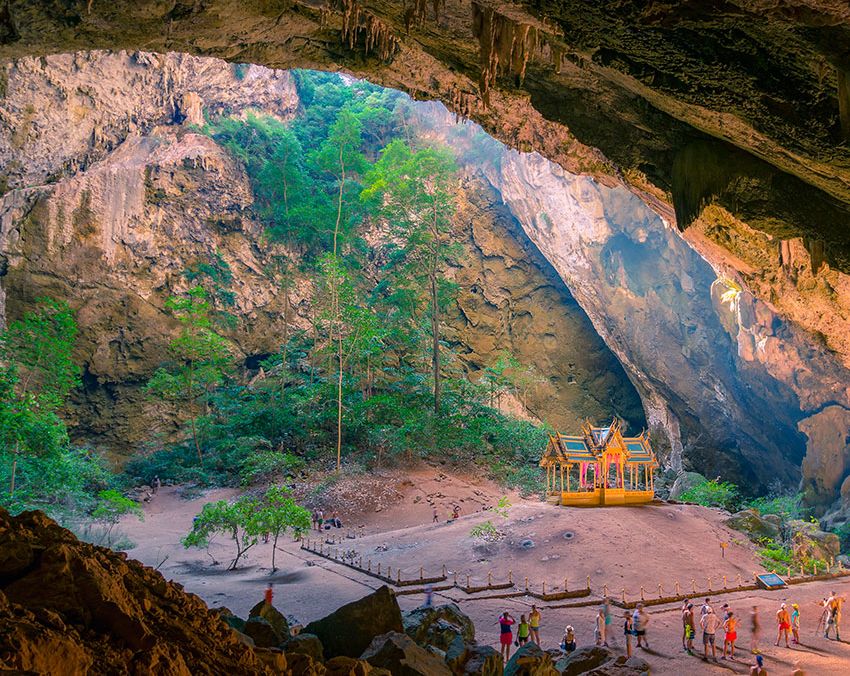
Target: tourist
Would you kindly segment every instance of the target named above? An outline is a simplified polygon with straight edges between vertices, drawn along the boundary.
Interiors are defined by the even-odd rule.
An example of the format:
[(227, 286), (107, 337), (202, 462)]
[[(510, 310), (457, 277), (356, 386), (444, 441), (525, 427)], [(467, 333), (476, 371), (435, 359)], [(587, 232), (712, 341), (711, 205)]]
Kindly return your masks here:
[[(610, 600), (607, 596), (603, 599), (603, 603), (602, 607), (604, 611), (605, 615), (606, 637), (610, 634), (610, 630), (609, 626), (611, 623), (611, 619)], [(613, 635), (612, 638), (613, 641)]]
[(795, 644), (799, 644), (800, 616), (799, 605), (793, 602), (791, 616), (792, 634), (792, 642)]
[(433, 588), (431, 584), (425, 585), (425, 599), (424, 608), (431, 608), (433, 605)]
[(724, 639), (724, 643), (722, 659), (727, 659), (727, 649), (729, 658), (735, 660), (735, 642), (737, 638), (737, 628), (738, 620), (732, 611), (729, 611), (723, 625), (725, 634)]
[(432, 523), (437, 523), (439, 520), (437, 507), (433, 505), (432, 512), (433, 516), (432, 521)]
[(594, 633), (597, 647), (604, 645), (607, 647), (606, 633), (605, 616), (604, 608), (600, 608), (595, 619), (595, 628)]
[(751, 666), (750, 671), (750, 676), (768, 676), (768, 671), (764, 668), (763, 664), (764, 660), (763, 656), (760, 654), (755, 656), (756, 664)]
[(726, 603), (724, 603), (721, 608), (722, 612), (722, 621), (724, 622), (727, 620), (731, 613), (729, 609), (729, 605)]
[(530, 631), (529, 625), (524, 614), (522, 614), (517, 629), (517, 640), (516, 645), (521, 647), (527, 643), (529, 639)]
[(323, 516), (323, 512), (319, 509), (317, 518), (318, 530), (322, 531), (324, 520)]
[(708, 613), (708, 611), (711, 609), (710, 600), (708, 597), (705, 600), (704, 604), (701, 606), (700, 613), (701, 618)]
[(686, 650), (689, 654), (692, 654), (693, 648), (693, 642), (696, 631), (695, 616), (694, 618), (695, 611), (692, 603), (688, 603), (683, 615), (683, 622), (685, 626), (686, 638), (687, 639)]
[(155, 475), (155, 476), (152, 483), (152, 494), (156, 494), (161, 486), (161, 481), (158, 475)]
[(828, 602), (828, 598), (824, 597), (821, 602), (816, 603), (821, 609), (821, 613), (816, 631), (815, 632), (816, 635), (822, 630), (826, 629), (830, 613)]
[(649, 620), (649, 614), (646, 612), (642, 603), (638, 603), (633, 615), (633, 623), (635, 634), (637, 638), (636, 645), (645, 649), (649, 648), (648, 641), (646, 637), (646, 631)]
[(682, 634), (682, 642), (683, 650), (687, 650), (688, 620), (688, 614), (689, 601), (686, 597), (683, 601), (681, 609), (681, 616), (683, 629)]
[(272, 606), (273, 598), (273, 584), (269, 583), (266, 588), (264, 595), (264, 601), (267, 606)]
[(315, 530), (319, 530), (318, 525), (318, 512), (314, 509), (311, 515), (312, 523), (312, 529)]
[(511, 626), (516, 623), (514, 619), (506, 610), (497, 621), (500, 626), (500, 640), (501, 654), (505, 665), (510, 660), (510, 650), (513, 639)]
[(791, 626), (790, 616), (785, 603), (782, 603), (776, 614), (778, 628), (778, 632), (775, 644), (778, 647), (780, 639), (784, 636), (785, 643), (785, 647), (790, 648), (789, 639), (789, 634)]
[(456, 506), (453, 506), (452, 516), (452, 520), (456, 520), (459, 518), (460, 514), (460, 509), (458, 505), (454, 505)]
[(631, 638), (633, 634), (633, 627), (631, 615), (627, 610), (624, 614), (624, 626), (623, 631), (625, 639), (627, 658), (632, 657), (632, 647)]
[(565, 633), (561, 643), (561, 649), (568, 655), (576, 650), (576, 642), (574, 629), (571, 625), (567, 625), (565, 629)]
[(750, 615), (751, 641), (751, 654), (759, 654), (760, 625), (758, 610), (758, 606), (753, 605)]
[(715, 639), (717, 630), (721, 622), (709, 604), (707, 612), (701, 616), (700, 625), (703, 632), (704, 660), (708, 661), (708, 652), (709, 644), (711, 647), (712, 659), (717, 662), (716, 654)]
[(536, 605), (533, 604), (531, 610), (529, 617), (530, 635), (533, 642), (540, 646), (540, 628), (541, 614)]
[(827, 602), (827, 609), (828, 613), (824, 637), (829, 639), (829, 632), (832, 627), (835, 631), (835, 639), (840, 642), (840, 627), (841, 613), (844, 597), (840, 597), (833, 590)]

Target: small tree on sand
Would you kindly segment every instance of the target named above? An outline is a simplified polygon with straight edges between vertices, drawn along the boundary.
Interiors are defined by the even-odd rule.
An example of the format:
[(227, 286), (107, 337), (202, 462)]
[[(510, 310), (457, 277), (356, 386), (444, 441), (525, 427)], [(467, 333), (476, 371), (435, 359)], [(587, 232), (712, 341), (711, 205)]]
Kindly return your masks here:
[(262, 533), (269, 533), (273, 539), (272, 560), (272, 573), (277, 570), (275, 560), (278, 538), (291, 527), (297, 537), (310, 528), (311, 524), (310, 512), (301, 506), (297, 505), (286, 488), (277, 486), (270, 486), (267, 490), (262, 500), (256, 520), (256, 525)]
[(96, 521), (104, 524), (106, 528), (102, 538), (101, 542), (108, 545), (111, 541), (111, 535), (114, 528), (125, 514), (132, 514), (143, 520), (143, 514), (140, 506), (134, 501), (124, 496), (114, 489), (102, 490), (98, 495), (98, 503), (92, 513), (92, 518)]
[(217, 534), (225, 534), (231, 537), (236, 548), (236, 553), (227, 570), (236, 570), (239, 561), (249, 549), (257, 544), (260, 529), (258, 525), (258, 515), (260, 511), (260, 502), (251, 496), (243, 496), (232, 502), (222, 500), (205, 504), (200, 513), (195, 517), (192, 529), (182, 540), (183, 547), (205, 547), (208, 553), (212, 538)]

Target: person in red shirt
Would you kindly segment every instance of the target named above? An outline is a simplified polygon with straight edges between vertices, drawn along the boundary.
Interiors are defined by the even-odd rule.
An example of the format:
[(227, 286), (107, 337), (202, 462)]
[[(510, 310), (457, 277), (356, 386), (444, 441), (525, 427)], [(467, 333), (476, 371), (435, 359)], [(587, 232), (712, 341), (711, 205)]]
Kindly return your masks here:
[(265, 590), (264, 597), (265, 603), (270, 606), (272, 605), (273, 597), (273, 586), (270, 582)]

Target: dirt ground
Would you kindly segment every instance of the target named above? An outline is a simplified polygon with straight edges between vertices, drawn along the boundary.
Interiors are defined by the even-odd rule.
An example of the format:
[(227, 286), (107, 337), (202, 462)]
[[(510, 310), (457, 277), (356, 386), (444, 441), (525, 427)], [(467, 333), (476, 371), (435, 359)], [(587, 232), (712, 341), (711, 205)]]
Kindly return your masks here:
[[(678, 580), (680, 587), (706, 589), (710, 575), (713, 589), (721, 587), (724, 574), (730, 584), (760, 570), (753, 546), (743, 535), (725, 528), (721, 512), (694, 506), (676, 505), (586, 509), (557, 507), (511, 494), (507, 517), (490, 510), (505, 492), (489, 481), (425, 466), (409, 472), (387, 471), (340, 480), (318, 495), (305, 486), (297, 489), (304, 503), (337, 514), (345, 527), (328, 533), (311, 533), (328, 547), (352, 550), (365, 561), (402, 570), (403, 579), (438, 573), (445, 564), (449, 578), (483, 584), (491, 572), (494, 582), (504, 581), (511, 570), (514, 582), (539, 590), (544, 581), (548, 591), (562, 588), (566, 577), (569, 590), (584, 586), (589, 575), (594, 599), (605, 589), (618, 598), (624, 589), (634, 599), (643, 585), (647, 597), (657, 596), (659, 582), (670, 592)], [(216, 490), (194, 499), (183, 499), (179, 488), (166, 487), (145, 508), (145, 521), (125, 519), (121, 527), (136, 545), (128, 554), (158, 569), (213, 606), (226, 606), (243, 617), (260, 597), (268, 581), (275, 583), (275, 604), (296, 621), (306, 624), (375, 589), (382, 584), (373, 577), (306, 552), (288, 537), (279, 544), (277, 573), (270, 575), (271, 544), (257, 544), (236, 572), (225, 571), (233, 547), (226, 536), (213, 543), (209, 552), (185, 549), (178, 543), (205, 502), (237, 495), (234, 490)], [(763, 649), (770, 674), (790, 674), (797, 660), (809, 675), (850, 673), (850, 645), (813, 636), (819, 613), (815, 603), (834, 589), (850, 598), (850, 577), (839, 581), (806, 583), (785, 590), (710, 594), (714, 604), (726, 602), (742, 616), (739, 646), (749, 648), (750, 635), (747, 618), (752, 605), (759, 605), (764, 628)], [(653, 674), (712, 673), (748, 673), (749, 650), (741, 650), (739, 662), (706, 663), (681, 651), (679, 603), (650, 607), (650, 650), (639, 653), (652, 664)], [(487, 599), (488, 593), (469, 595), (456, 589), (437, 594), (436, 602), (455, 601), (475, 621), (479, 642), (497, 644), (495, 619), (505, 608), (516, 616), (529, 611), (533, 598)], [(575, 626), (579, 645), (591, 644), (595, 606), (563, 607), (567, 602), (537, 602), (543, 611), (542, 647), (556, 647), (567, 623)], [(789, 649), (773, 646), (774, 615), (781, 601), (800, 603), (803, 626), (801, 645)], [(494, 543), (470, 536), (471, 528), (489, 520), (502, 535)], [(613, 645), (623, 648), (621, 609), (615, 609)], [(399, 596), (403, 609), (421, 604), (422, 595)], [(461, 518), (447, 523), (455, 504), (461, 509)], [(437, 506), (438, 522), (433, 524), (433, 506)], [(722, 558), (720, 542), (729, 543)]]

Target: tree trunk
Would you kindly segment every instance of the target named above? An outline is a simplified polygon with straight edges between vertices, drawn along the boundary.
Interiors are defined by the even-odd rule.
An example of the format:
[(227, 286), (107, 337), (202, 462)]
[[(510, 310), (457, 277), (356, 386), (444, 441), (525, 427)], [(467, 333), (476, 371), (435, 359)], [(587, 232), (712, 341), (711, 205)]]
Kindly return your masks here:
[(429, 274), (430, 280), (430, 290), (432, 309), (431, 325), (432, 333), (432, 368), (434, 384), (434, 408), (435, 414), (439, 414), (440, 410), (440, 347), (439, 318), (439, 304), (436, 269), (436, 254), (432, 259), (431, 269)]
[(16, 477), (16, 470), (18, 455), (19, 453), (20, 441), (16, 439), (15, 449), (11, 468), (10, 489), (10, 496), (14, 494), (15, 489)]
[(342, 423), (342, 394), (343, 372), (343, 359), (342, 344), (341, 327), (338, 336), (338, 382), (337, 401), (338, 405), (337, 428), (337, 471), (341, 470), (341, 445)]
[(279, 533), (279, 531), (275, 531), (273, 543), (272, 562), (271, 560), (272, 568), (272, 573), (276, 572), (277, 569), (275, 563), (275, 558)]
[(201, 449), (198, 440), (197, 432), (196, 427), (196, 418), (193, 414), (190, 419), (192, 435), (194, 444), (197, 454), (199, 460), (199, 464), (202, 464), (203, 460)]

